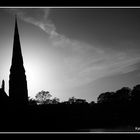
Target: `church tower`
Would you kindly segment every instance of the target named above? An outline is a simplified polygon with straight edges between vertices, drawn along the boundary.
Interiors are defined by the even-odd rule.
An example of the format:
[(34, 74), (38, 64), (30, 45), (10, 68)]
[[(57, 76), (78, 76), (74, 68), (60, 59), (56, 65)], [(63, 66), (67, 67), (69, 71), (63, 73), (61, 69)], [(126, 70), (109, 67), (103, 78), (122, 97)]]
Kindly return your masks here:
[(21, 48), (19, 34), (18, 30), (17, 19), (15, 19), (15, 29), (14, 34), (13, 49), (12, 58), (12, 62), (10, 70), (9, 83), (9, 96), (12, 103), (18, 105), (22, 105), (22, 106), (26, 104), (27, 104), (28, 100), (28, 96), (27, 83), (26, 78), (25, 71), (23, 63), (23, 60)]

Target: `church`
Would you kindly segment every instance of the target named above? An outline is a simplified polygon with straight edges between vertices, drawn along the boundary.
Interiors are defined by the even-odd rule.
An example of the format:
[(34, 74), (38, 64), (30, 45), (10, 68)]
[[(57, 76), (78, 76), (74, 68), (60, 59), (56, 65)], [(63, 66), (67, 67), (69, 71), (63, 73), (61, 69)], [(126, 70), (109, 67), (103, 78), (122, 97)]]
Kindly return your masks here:
[(20, 39), (18, 29), (17, 19), (15, 19), (15, 23), (14, 36), (13, 45), (12, 60), (10, 69), (9, 82), (9, 98), (7, 95), (4, 88), (5, 86), (4, 79), (2, 82), (2, 86), (0, 90), (0, 103), (7, 102), (7, 101), (15, 105), (22, 106), (27, 104), (28, 102), (28, 95), (27, 82), (25, 72), (23, 61), (23, 58), (21, 48)]

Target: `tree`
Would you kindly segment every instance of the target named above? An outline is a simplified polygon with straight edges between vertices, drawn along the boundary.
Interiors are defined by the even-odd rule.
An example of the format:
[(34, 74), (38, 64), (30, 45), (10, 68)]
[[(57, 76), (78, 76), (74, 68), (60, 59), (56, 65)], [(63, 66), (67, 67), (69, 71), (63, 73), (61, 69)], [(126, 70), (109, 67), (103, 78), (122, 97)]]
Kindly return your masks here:
[(125, 87), (121, 88), (121, 89), (116, 91), (114, 95), (114, 101), (116, 101), (118, 103), (128, 103), (129, 99), (130, 101), (131, 93), (131, 89), (128, 87)]
[(76, 102), (76, 98), (74, 96), (70, 98), (69, 97), (69, 101), (68, 99), (69, 104), (72, 104)]
[(107, 92), (100, 94), (97, 100), (98, 103), (110, 103), (115, 104), (122, 103), (126, 103), (130, 100), (131, 94), (131, 89), (127, 87), (124, 87), (120, 89), (115, 92)]
[(37, 93), (35, 97), (39, 105), (40, 104), (49, 104), (50, 102), (50, 98), (53, 96), (47, 91), (43, 91), (42, 89), (42, 91)]
[(91, 101), (90, 104), (92, 106), (96, 104), (94, 101)]
[(100, 94), (97, 99), (97, 103), (109, 103), (113, 102), (113, 95), (116, 93), (112, 92), (106, 92), (101, 94)]
[(136, 87), (135, 85), (131, 93), (132, 99), (133, 102), (138, 103), (140, 102), (140, 85), (136, 85)]
[(75, 103), (78, 104), (86, 104), (88, 102), (84, 99), (76, 99)]
[(28, 98), (29, 105), (36, 105), (37, 103), (37, 101), (36, 100), (32, 98)]
[(60, 99), (56, 97), (52, 99), (52, 104), (58, 104), (60, 101)]
[(73, 96), (74, 97), (69, 98), (68, 103), (71, 104), (86, 104), (88, 102), (84, 99), (78, 99)]
[(140, 114), (139, 110), (140, 104), (140, 85), (137, 85), (133, 87), (131, 94), (131, 104), (132, 102), (131, 107), (131, 115), (130, 113), (131, 117), (131, 119), (135, 122), (132, 122), (138, 124), (139, 122)]

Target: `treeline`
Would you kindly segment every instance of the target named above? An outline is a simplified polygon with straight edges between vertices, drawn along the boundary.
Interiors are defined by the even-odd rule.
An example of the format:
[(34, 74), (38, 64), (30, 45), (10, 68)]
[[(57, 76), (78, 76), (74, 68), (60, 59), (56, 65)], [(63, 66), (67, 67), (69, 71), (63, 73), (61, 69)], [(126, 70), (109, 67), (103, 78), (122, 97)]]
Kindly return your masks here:
[(97, 103), (96, 103), (93, 101), (90, 102), (90, 103), (85, 100), (87, 99), (81, 99), (73, 97), (71, 97), (66, 101), (64, 101), (60, 102), (60, 99), (56, 97), (52, 98), (51, 99), (52, 95), (47, 91), (42, 91), (36, 94), (35, 99), (31, 98), (29, 98), (29, 104), (31, 105), (35, 105), (35, 104), (39, 105), (52, 104), (83, 104), (124, 104), (130, 102), (134, 102), (132, 103), (138, 104), (140, 101), (140, 85), (137, 85), (132, 88), (134, 89), (132, 89), (128, 87), (124, 87), (116, 91), (114, 91), (102, 93), (97, 97)]
[(73, 130), (99, 128), (109, 128), (123, 126), (130, 126), (134, 127), (140, 125), (140, 109), (139, 111), (140, 103), (140, 85), (135, 85), (132, 90), (128, 87), (124, 87), (114, 92), (108, 92), (102, 93), (98, 96), (97, 100), (97, 104), (93, 101), (89, 103), (84, 99), (78, 99), (74, 97), (69, 98), (68, 101), (60, 102), (61, 101), (57, 98), (50, 99), (51, 95), (47, 96), (48, 92), (42, 91), (38, 94), (36, 99), (30, 99), (29, 102), (30, 108), (34, 108), (34, 114), (32, 111), (32, 115), (35, 116), (36, 120), (41, 117), (44, 119), (49, 117), (50, 122), (53, 121), (54, 123), (58, 125), (52, 128), (56, 128), (58, 127), (61, 131), (60, 126), (65, 129), (68, 128)]
[(70, 98), (66, 101), (60, 102), (59, 97), (52, 98), (52, 95), (47, 91), (38, 92), (34, 100), (29, 98), (29, 102), (27, 106), (14, 106), (10, 105), (6, 106), (1, 106), (1, 114), (0, 118), (2, 122), (0, 126), (0, 131), (46, 131), (52, 131), (50, 132), (58, 131), (56, 132), (63, 131), (81, 131), (100, 128), (112, 128), (117, 127), (130, 126), (134, 128), (135, 126), (139, 127), (140, 125), (140, 85), (135, 85), (132, 90), (128, 87), (124, 87), (114, 92), (108, 92), (102, 93), (98, 96), (96, 104), (94, 101), (88, 102), (84, 99), (80, 99), (73, 97)]

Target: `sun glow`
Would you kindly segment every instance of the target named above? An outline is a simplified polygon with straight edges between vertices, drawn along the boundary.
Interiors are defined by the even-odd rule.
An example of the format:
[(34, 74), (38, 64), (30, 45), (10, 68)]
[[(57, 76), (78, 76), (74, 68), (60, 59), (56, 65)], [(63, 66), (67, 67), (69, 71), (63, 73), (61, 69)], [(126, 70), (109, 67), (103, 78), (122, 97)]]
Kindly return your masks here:
[[(49, 79), (49, 76), (43, 67), (43, 63), (36, 58), (31, 58), (33, 59), (28, 59), (26, 60), (25, 58), (25, 62), (26, 62), (24, 65), (26, 73), (24, 74), (26, 74), (28, 89), (28, 93), (30, 97), (34, 97), (36, 94), (38, 92), (42, 90), (48, 90), (43, 88), (45, 88), (45, 79), (47, 74), (47, 79)], [(41, 78), (44, 77), (44, 79)]]
[(41, 73), (41, 68), (38, 67), (40, 66), (37, 66), (34, 62), (30, 61), (27, 61), (25, 65), (26, 75), (28, 87), (28, 91), (30, 95), (29, 96), (32, 94), (36, 94), (35, 93), (31, 93), (34, 88), (35, 91), (38, 86), (39, 82), (37, 82), (41, 80), (40, 71)]

